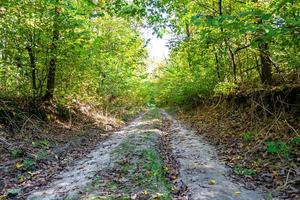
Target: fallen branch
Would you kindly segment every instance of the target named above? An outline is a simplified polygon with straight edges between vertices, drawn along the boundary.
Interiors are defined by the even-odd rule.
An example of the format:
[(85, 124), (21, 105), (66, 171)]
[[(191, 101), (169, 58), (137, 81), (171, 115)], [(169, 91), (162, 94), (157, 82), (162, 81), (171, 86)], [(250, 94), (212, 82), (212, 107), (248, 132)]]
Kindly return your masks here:
[(0, 138), (0, 146), (8, 151), (11, 151), (12, 149), (12, 145), (8, 142), (7, 141), (5, 138), (1, 137)]
[[(276, 116), (276, 118), (271, 125), (266, 133), (266, 134), (265, 138), (260, 141), (256, 146), (252, 148), (244, 154), (247, 155), (250, 153), (251, 156), (266, 140), (270, 139), (271, 136), (270, 131), (275, 125), (277, 122), (278, 124), (278, 122), (281, 117), (281, 113), (282, 114), (281, 112), (277, 118)], [(245, 156), (246, 159), (249, 156)], [(263, 129), (259, 131), (260, 133)]]

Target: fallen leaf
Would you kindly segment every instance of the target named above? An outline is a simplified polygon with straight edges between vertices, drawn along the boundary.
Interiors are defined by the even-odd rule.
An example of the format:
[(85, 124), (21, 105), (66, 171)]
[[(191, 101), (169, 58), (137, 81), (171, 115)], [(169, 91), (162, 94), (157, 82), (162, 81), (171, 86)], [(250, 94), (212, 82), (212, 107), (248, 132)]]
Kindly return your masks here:
[(7, 196), (5, 195), (0, 195), (0, 200), (3, 200), (7, 198)]
[(21, 183), (25, 181), (25, 177), (24, 176), (20, 176), (18, 180), (20, 184)]
[(208, 181), (208, 184), (211, 185), (215, 185), (216, 184), (216, 180), (212, 179)]
[(7, 195), (10, 197), (14, 197), (18, 195), (20, 193), (21, 189), (17, 188), (11, 188), (13, 189), (9, 189), (7, 192)]
[(17, 162), (15, 166), (16, 166), (17, 169), (21, 169), (23, 167), (23, 163), (19, 162)]

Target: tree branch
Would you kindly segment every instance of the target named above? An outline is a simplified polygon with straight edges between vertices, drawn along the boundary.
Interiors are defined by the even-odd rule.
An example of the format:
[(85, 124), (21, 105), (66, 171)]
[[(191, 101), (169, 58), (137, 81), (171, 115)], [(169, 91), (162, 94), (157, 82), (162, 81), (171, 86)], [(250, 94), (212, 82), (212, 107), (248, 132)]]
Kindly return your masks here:
[(235, 53), (239, 52), (240, 51), (249, 47), (250, 47), (250, 44), (247, 45), (242, 47), (237, 48), (234, 52)]

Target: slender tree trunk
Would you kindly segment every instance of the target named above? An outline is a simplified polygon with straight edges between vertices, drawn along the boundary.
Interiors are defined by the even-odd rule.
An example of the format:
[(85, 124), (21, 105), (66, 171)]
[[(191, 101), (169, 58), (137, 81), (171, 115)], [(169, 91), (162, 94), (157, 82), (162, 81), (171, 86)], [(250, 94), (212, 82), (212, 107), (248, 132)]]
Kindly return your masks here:
[(58, 6), (59, 0), (56, 0), (55, 11), (55, 13), (53, 25), (53, 33), (51, 46), (50, 50), (51, 56), (49, 63), (49, 69), (47, 79), (47, 83), (46, 92), (44, 98), (44, 100), (48, 101), (52, 99), (53, 99), (54, 95), (55, 83), (55, 79), (57, 60), (57, 43), (59, 39), (60, 34), (59, 31), (58, 22), (59, 12), (59, 8)]
[[(244, 79), (244, 73), (242, 69), (242, 67), (239, 67), (239, 78), (240, 76), (242, 83)], [(237, 67), (238, 66), (241, 66), (240, 62), (240, 57), (237, 53), (236, 58)]]
[(222, 6), (222, 0), (219, 0), (219, 15), (222, 16), (223, 15)]
[(37, 92), (36, 75), (36, 61), (35, 56), (33, 50), (31, 46), (27, 46), (26, 48), (29, 56), (30, 62), (31, 74), (32, 84), (33, 94), (34, 98), (36, 98)]
[[(191, 55), (189, 50), (188, 48), (187, 54), (187, 58), (189, 69), (192, 70), (192, 66)], [(191, 33), (189, 24), (186, 23), (186, 33), (188, 41), (189, 42), (191, 37)]]
[(237, 67), (235, 59), (235, 56), (232, 50), (229, 46), (228, 44), (228, 49), (229, 59), (232, 66), (234, 79), (235, 83), (237, 80)]
[[(224, 40), (226, 47), (227, 45), (228, 51), (228, 56), (231, 66), (233, 70), (234, 80), (236, 83), (237, 79), (237, 66), (235, 61), (235, 57), (234, 53), (231, 48), (228, 42), (228, 40), (226, 37)], [(223, 4), (223, 0), (219, 0), (218, 2), (219, 10), (219, 16), (223, 16), (223, 10), (222, 6)], [(223, 34), (224, 32), (224, 31), (222, 27), (220, 29)]]
[(270, 55), (268, 49), (269, 51), (268, 44), (264, 42), (261, 42), (259, 45), (260, 54), (261, 66), (261, 79), (262, 83), (267, 84), (271, 84), (272, 82), (272, 63), (270, 59)]
[[(263, 40), (265, 39), (259, 38), (258, 40), (257, 38), (259, 53), (261, 64), (261, 80), (263, 84), (267, 84), (267, 85), (271, 84), (272, 80), (272, 61), (270, 60), (270, 56), (268, 43)], [(263, 20), (260, 18), (258, 18), (257, 23), (258, 24), (260, 25), (263, 24)], [(263, 35), (265, 32), (262, 28), (259, 32)]]
[(217, 75), (219, 82), (221, 80), (220, 69), (220, 64), (219, 60), (218, 55), (219, 54), (215, 53), (216, 68)]
[(261, 68), (259, 64), (259, 61), (257, 57), (256, 53), (254, 53), (255, 67), (259, 75), (261, 80), (262, 80)]

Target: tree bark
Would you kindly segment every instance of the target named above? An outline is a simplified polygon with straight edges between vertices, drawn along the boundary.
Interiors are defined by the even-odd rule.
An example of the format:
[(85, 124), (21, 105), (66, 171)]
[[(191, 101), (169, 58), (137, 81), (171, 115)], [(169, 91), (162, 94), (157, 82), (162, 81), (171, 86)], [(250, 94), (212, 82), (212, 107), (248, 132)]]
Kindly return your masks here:
[(222, 0), (219, 0), (219, 15), (222, 16), (223, 15), (222, 6)]
[(55, 79), (57, 60), (57, 43), (59, 39), (59, 35), (60, 36), (58, 24), (59, 10), (58, 6), (59, 0), (56, 0), (56, 4), (54, 9), (55, 11), (53, 26), (53, 34), (51, 46), (50, 50), (51, 56), (49, 63), (49, 69), (47, 79), (47, 83), (46, 92), (44, 98), (45, 102), (46, 101), (52, 100), (54, 96), (55, 83)]
[(36, 61), (33, 50), (31, 46), (27, 46), (26, 48), (29, 56), (30, 62), (31, 73), (32, 85), (33, 92), (33, 96), (35, 99), (37, 95), (37, 91), (36, 76)]
[[(227, 38), (225, 38), (224, 40), (226, 47), (227, 45), (228, 51), (228, 57), (233, 71), (234, 79), (235, 83), (237, 80), (237, 66), (235, 61), (235, 57), (234, 53), (230, 47), (229, 43), (228, 42)], [(223, 0), (219, 0), (218, 2), (219, 10), (219, 16), (223, 16), (223, 7), (222, 9)], [(220, 29), (222, 33), (224, 32), (223, 28), (221, 27)]]
[(268, 45), (269, 44), (265, 42), (261, 42), (259, 45), (260, 56), (261, 64), (261, 80), (263, 84), (268, 84), (268, 85), (272, 83), (272, 63), (270, 59), (270, 54), (268, 50), (269, 50)]
[[(265, 42), (263, 38), (258, 38), (256, 41), (258, 42), (259, 58), (260, 56), (261, 66), (261, 81), (263, 84), (270, 85), (272, 82), (272, 62), (270, 58), (270, 56), (269, 47), (267, 42)], [(257, 24), (259, 25), (263, 24), (263, 19), (260, 17), (258, 17), (257, 20)], [(260, 33), (261, 35), (265, 34), (265, 30), (261, 29), (257, 32)], [(257, 2), (257, 0), (253, 0), (253, 2)]]
[(235, 56), (233, 52), (229, 46), (228, 44), (228, 51), (229, 57), (233, 70), (234, 81), (236, 82), (237, 80), (237, 67), (235, 59)]
[(219, 82), (221, 80), (220, 69), (220, 65), (218, 55), (219, 54), (215, 53), (216, 68), (217, 75)]

